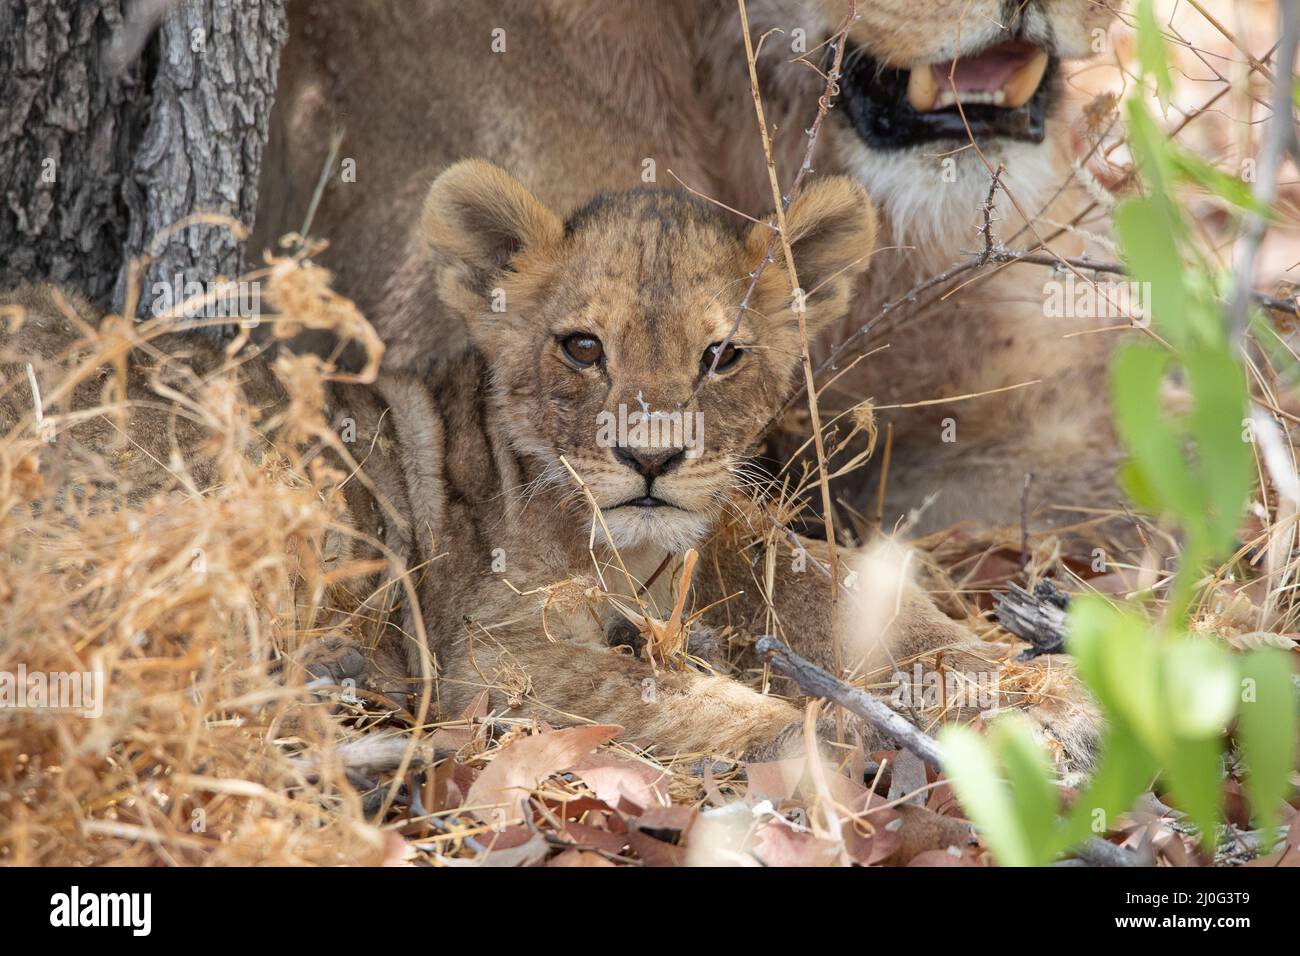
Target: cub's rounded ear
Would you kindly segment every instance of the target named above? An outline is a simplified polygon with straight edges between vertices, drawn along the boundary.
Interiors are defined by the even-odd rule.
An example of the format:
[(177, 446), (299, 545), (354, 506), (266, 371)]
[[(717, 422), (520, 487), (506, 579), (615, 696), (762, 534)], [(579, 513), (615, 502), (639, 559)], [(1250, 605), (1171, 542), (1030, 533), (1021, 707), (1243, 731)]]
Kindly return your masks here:
[[(867, 268), (877, 234), (877, 218), (865, 189), (853, 179), (837, 175), (809, 182), (786, 211), (785, 224), (809, 323), (819, 328), (845, 315), (853, 279)], [(778, 241), (774, 251), (774, 261), (763, 274), (762, 294), (769, 310), (792, 302), (783, 252)], [(757, 224), (751, 229), (746, 246), (752, 268), (758, 266), (774, 233), (767, 224)]]
[(425, 200), (422, 218), (422, 233), (431, 246), (461, 267), (462, 279), (474, 292), (485, 293), (496, 275), (522, 265), (524, 260), (547, 255), (562, 242), (564, 229), (561, 219), (540, 201), (521, 183), (502, 169), (484, 160), (459, 160), (440, 174), (432, 185)]

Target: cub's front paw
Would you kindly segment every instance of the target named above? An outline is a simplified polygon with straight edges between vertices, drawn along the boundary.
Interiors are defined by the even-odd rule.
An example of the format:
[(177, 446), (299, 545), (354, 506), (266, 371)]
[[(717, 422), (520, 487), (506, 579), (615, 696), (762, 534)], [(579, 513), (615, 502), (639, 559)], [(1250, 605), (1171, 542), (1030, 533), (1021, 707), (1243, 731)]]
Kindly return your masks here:
[(341, 685), (349, 680), (355, 688), (364, 686), (369, 676), (369, 660), (364, 649), (355, 642), (344, 638), (331, 636), (314, 641), (301, 648), (294, 656), (295, 662), (306, 670), (311, 679)]
[(1101, 735), (1104, 724), (1100, 708), (1065, 663), (1057, 659), (1044, 666), (1037, 689), (1029, 692), (1033, 701), (1024, 709), (1037, 739), (1047, 752), (1067, 784), (1077, 785), (1093, 770), (1098, 754)]
[[(793, 720), (768, 740), (750, 746), (742, 756), (743, 761), (750, 763), (759, 763), (796, 758), (807, 754), (807, 738), (804, 719)], [(823, 757), (827, 756), (827, 742), (834, 739), (835, 731), (835, 722), (833, 717), (823, 716), (816, 721), (815, 730), (819, 751), (821, 749)]]
[[(837, 723), (834, 714), (824, 713), (815, 723), (814, 734), (818, 751), (824, 764), (835, 766), (844, 760), (846, 747), (859, 748), (866, 752), (890, 748), (895, 745), (887, 736), (857, 715), (844, 712), (845, 747), (836, 745)], [(799, 719), (790, 722), (770, 739), (751, 746), (741, 757), (746, 762), (755, 763), (796, 758), (807, 755), (808, 741), (805, 720)]]

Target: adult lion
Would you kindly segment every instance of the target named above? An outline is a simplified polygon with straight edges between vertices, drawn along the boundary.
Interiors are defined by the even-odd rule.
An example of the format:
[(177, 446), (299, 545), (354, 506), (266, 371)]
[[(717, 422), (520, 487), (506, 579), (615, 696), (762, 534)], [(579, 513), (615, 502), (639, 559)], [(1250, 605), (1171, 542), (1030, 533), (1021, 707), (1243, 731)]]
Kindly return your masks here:
[[(1054, 294), (1092, 281), (1089, 273), (1020, 265), (969, 272), (912, 296), (918, 285), (995, 244), (1049, 255), (1079, 256), (1086, 230), (1105, 231), (1097, 216), (1078, 227), (1078, 215), (1095, 200), (1074, 173), (1077, 102), (1072, 101), (1061, 66), (1104, 48), (1116, 4), (1087, 0), (872, 0), (857, 3), (858, 18), (848, 31), (838, 98), (820, 136), (813, 166), (820, 172), (846, 172), (861, 180), (881, 212), (881, 234), (871, 266), (856, 289), (853, 313), (820, 341), (819, 360), (869, 322), (879, 324), (836, 359), (842, 370), (855, 354), (871, 353), (829, 389), (822, 403), (839, 408), (871, 395), (878, 405), (910, 405), (889, 412), (894, 442), (884, 496), (884, 527), (919, 507), (919, 530), (941, 529), (966, 518), (987, 525), (1019, 524), (1026, 503), (1034, 527), (1068, 524), (1090, 517), (1087, 509), (1116, 509), (1122, 501), (1114, 480), (1118, 457), (1107, 400), (1106, 367), (1118, 330), (1130, 324), (1115, 296), (1098, 295), (1096, 312), (1053, 314)], [(803, 160), (804, 135), (826, 81), (790, 50), (815, 49), (845, 22), (848, 0), (750, 0), (752, 34), (770, 33), (758, 58), (769, 122), (787, 134), (777, 137), (777, 167), (790, 176)], [(719, 8), (706, 23), (708, 70), (699, 81), (729, 148), (722, 200), (746, 210), (770, 193), (755, 125), (740, 30), (735, 13)], [(875, 506), (879, 478), (848, 493), (863, 511)], [(995, 172), (1002, 183), (985, 218)], [(1033, 473), (1030, 500), (1025, 502), (1025, 476)], [(830, 53), (809, 58), (826, 67)], [(979, 396), (940, 404), (934, 399)]]

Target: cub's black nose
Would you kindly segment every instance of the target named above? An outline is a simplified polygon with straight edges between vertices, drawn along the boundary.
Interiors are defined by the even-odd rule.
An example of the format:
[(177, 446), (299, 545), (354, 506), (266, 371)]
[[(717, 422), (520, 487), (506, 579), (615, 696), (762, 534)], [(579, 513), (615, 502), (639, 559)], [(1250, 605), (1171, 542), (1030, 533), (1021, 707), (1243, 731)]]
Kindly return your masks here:
[(685, 449), (649, 449), (626, 446), (615, 446), (612, 451), (616, 459), (634, 469), (639, 474), (648, 480), (652, 480), (675, 469), (684, 458)]

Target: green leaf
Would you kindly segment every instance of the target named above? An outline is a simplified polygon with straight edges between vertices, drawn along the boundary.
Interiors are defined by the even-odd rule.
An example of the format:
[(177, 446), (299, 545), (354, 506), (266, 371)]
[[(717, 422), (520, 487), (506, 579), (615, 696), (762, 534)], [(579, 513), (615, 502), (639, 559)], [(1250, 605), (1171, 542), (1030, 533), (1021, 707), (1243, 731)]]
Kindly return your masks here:
[(1153, 0), (1140, 0), (1137, 12), (1137, 30), (1139, 66), (1143, 76), (1154, 78), (1156, 85), (1157, 94), (1163, 107), (1167, 109), (1172, 91), (1172, 82), (1163, 37), (1155, 15)]
[(1168, 748), (1169, 734), (1164, 718), (1160, 689), (1162, 672), (1159, 644), (1151, 633), (1147, 622), (1135, 614), (1114, 609), (1097, 597), (1079, 597), (1072, 602), (1067, 625), (1068, 649), (1075, 658), (1076, 672), (1102, 705), (1109, 720), (1137, 737), (1146, 750), (1158, 754)]
[(1256, 822), (1260, 829), (1271, 831), (1276, 826), (1277, 808), (1290, 790), (1289, 777), (1297, 745), (1297, 710), (1296, 693), (1292, 679), (1292, 654), (1277, 648), (1261, 648), (1245, 656), (1242, 662), (1242, 695), (1236, 732), (1248, 772), (1247, 785)]
[(1146, 749), (1157, 756), (1162, 756), (1170, 747), (1170, 735), (1161, 704), (1161, 646), (1152, 635), (1146, 622), (1130, 614), (1118, 615), (1115, 625), (1105, 634), (1103, 661), (1108, 694), (1116, 712), (1139, 738)]
[[(1135, 798), (1149, 786), (1160, 765), (1146, 741), (1153, 738), (1162, 749), (1168, 739), (1166, 729), (1160, 725), (1159, 646), (1145, 620), (1133, 613), (1114, 608), (1099, 596), (1080, 596), (1071, 603), (1067, 626), (1067, 648), (1075, 660), (1077, 674), (1097, 699), (1107, 716), (1097, 768), (1062, 824), (1053, 849), (1068, 848), (1094, 834), (1100, 835), (1112, 829), (1116, 817), (1130, 808)], [(1134, 716), (1144, 725), (1141, 730), (1133, 724)]]
[(1202, 186), (1234, 206), (1264, 216), (1271, 215), (1269, 208), (1260, 202), (1246, 183), (1239, 178), (1217, 169), (1190, 152), (1175, 147), (1171, 151), (1171, 158), (1174, 166), (1182, 178)]
[(1144, 304), (1147, 318), (1170, 340), (1177, 343), (1185, 338), (1187, 302), (1188, 298), (1181, 257), (1172, 224), (1159, 203), (1149, 198), (1127, 200), (1117, 207), (1114, 217), (1120, 248), (1128, 270), (1135, 280), (1147, 284)]
[(1096, 595), (1083, 595), (1074, 599), (1069, 606), (1066, 630), (1067, 650), (1074, 659), (1076, 673), (1108, 713), (1116, 708), (1107, 685), (1105, 666), (1105, 635), (1115, 626), (1122, 615), (1101, 597)]
[(1036, 741), (1026, 719), (1019, 712), (998, 717), (990, 735), (990, 742), (1006, 772), (1011, 798), (1023, 831), (1030, 846), (1038, 850), (1044, 863), (1056, 854), (1049, 852), (1056, 824), (1059, 800), (1050, 765), (1043, 750)]
[(1184, 637), (1162, 647), (1163, 663), (1164, 719), (1173, 734), (1180, 738), (1217, 738), (1223, 734), (1235, 711), (1238, 694), (1238, 678), (1237, 669), (1230, 654), (1208, 639)]
[(1183, 357), (1194, 399), (1190, 428), (1198, 456), (1199, 485), (1205, 496), (1205, 527), (1208, 533), (1207, 545), (1215, 558), (1231, 549), (1254, 480), (1254, 464), (1251, 446), (1241, 438), (1242, 420), (1246, 413), (1247, 386), (1242, 370), (1224, 342), (1216, 348), (1191, 350)]
[(1113, 361), (1111, 374), (1113, 410), (1117, 432), (1130, 455), (1130, 466), (1138, 470), (1143, 484), (1153, 499), (1159, 502), (1161, 511), (1171, 511), (1181, 517), (1196, 521), (1200, 508), (1200, 494), (1184, 459), (1178, 437), (1171, 429), (1161, 409), (1161, 386), (1170, 358), (1167, 353), (1146, 344), (1133, 344), (1118, 351)]
[(1195, 469), (1188, 463), (1185, 450), (1187, 442), (1179, 427), (1162, 410), (1162, 382), (1173, 355), (1146, 344), (1132, 344), (1118, 351), (1112, 366), (1112, 398), (1116, 429), (1130, 457), (1123, 475), (1125, 485), (1144, 508), (1160, 516), (1174, 516), (1186, 531), (1186, 541), (1180, 573), (1170, 598), (1172, 619), (1181, 619), (1191, 595), (1192, 585), (1206, 563), (1230, 551), (1255, 476), (1251, 448), (1241, 437), (1241, 421), (1246, 409), (1246, 382), (1215, 318), (1213, 342), (1199, 329), (1190, 337), (1183, 355), (1194, 403), (1185, 423), (1195, 451)]
[[(1159, 211), (1162, 220), (1170, 218), (1182, 219), (1170, 196), (1170, 188), (1176, 172), (1173, 162), (1173, 146), (1139, 96), (1133, 96), (1125, 101), (1126, 127), (1127, 138), (1142, 176), (1155, 200), (1161, 207)], [(1186, 231), (1180, 227), (1176, 238), (1181, 238)]]
[(1014, 804), (1005, 784), (996, 773), (993, 752), (976, 732), (965, 726), (948, 726), (940, 732), (939, 739), (944, 751), (944, 769), (961, 804), (1000, 864), (1006, 866), (1032, 866), (1041, 862), (1019, 821)]
[(1202, 846), (1208, 853), (1215, 845), (1221, 806), (1222, 751), (1224, 743), (1220, 737), (1178, 739), (1167, 757), (1167, 773), (1177, 805), (1185, 811), (1200, 831)]
[(1116, 818), (1131, 808), (1137, 796), (1148, 788), (1158, 769), (1156, 761), (1129, 729), (1120, 723), (1111, 723), (1102, 741), (1099, 761), (1090, 782), (1074, 801), (1057, 844), (1068, 848), (1076, 845), (1093, 835), (1102, 835), (1114, 828)]

